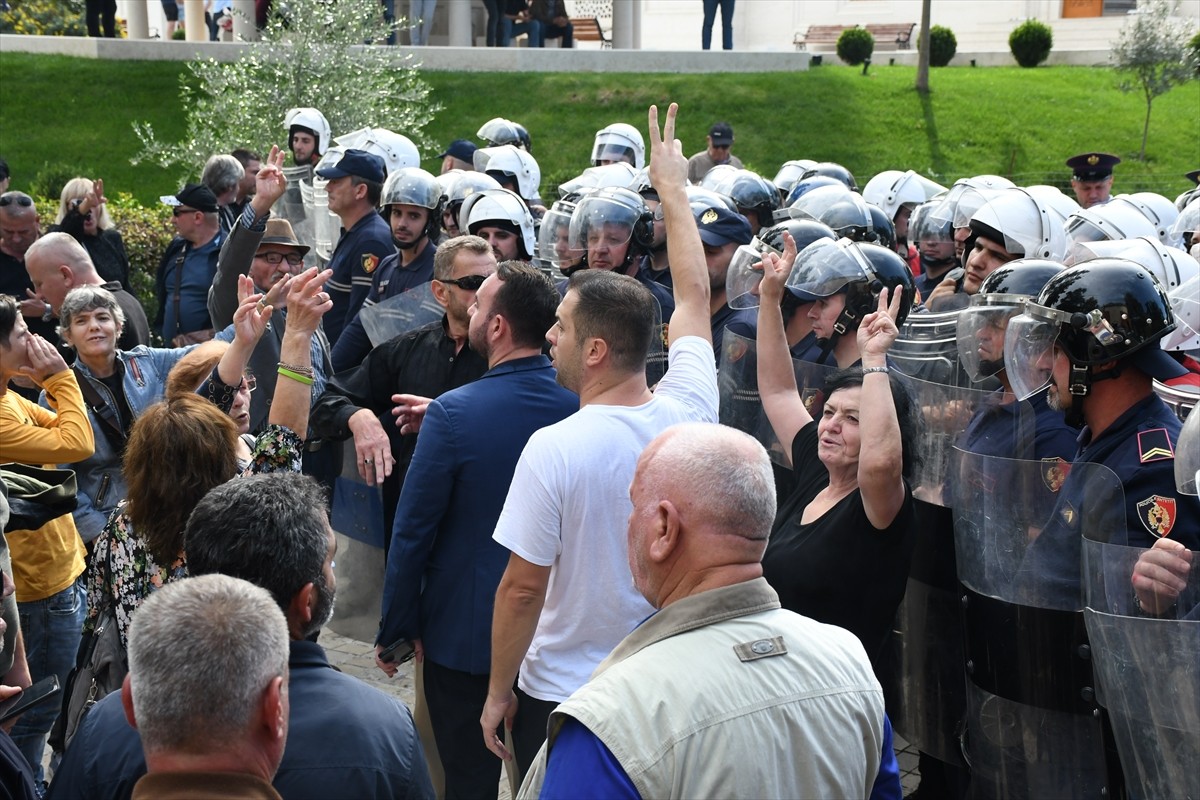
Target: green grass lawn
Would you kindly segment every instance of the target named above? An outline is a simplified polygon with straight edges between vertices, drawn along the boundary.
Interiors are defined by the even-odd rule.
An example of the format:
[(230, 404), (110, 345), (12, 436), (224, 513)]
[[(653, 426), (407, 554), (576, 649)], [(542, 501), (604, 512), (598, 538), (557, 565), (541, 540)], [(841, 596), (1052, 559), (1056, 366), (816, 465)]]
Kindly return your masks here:
[[(912, 168), (946, 183), (965, 175), (997, 172), (1022, 184), (1067, 182), (1066, 156), (1093, 149), (1117, 153), (1127, 161), (1117, 169), (1117, 191), (1154, 190), (1172, 197), (1189, 186), (1181, 174), (1200, 165), (1200, 82), (1177, 88), (1155, 101), (1146, 162), (1132, 162), (1140, 146), (1144, 105), (1139, 95), (1119, 93), (1111, 70), (1092, 68), (941, 68), (932, 72), (933, 94), (924, 99), (913, 90), (914, 68), (875, 66), (865, 78), (860, 69), (827, 64), (804, 73), (661, 75), (558, 73), (424, 73), (443, 109), (428, 131), (439, 142), (472, 137), (482, 122), (496, 115), (518, 120), (530, 130), (543, 177), (543, 194), (552, 197), (556, 185), (586, 167), (594, 131), (613, 121), (627, 121), (644, 129), (646, 106), (674, 101), (682, 106), (680, 134), (688, 154), (702, 149), (707, 126), (718, 118), (730, 121), (738, 135), (734, 151), (749, 166), (771, 177), (783, 161), (796, 157), (838, 161), (849, 167), (862, 183), (884, 168)], [(148, 120), (167, 141), (179, 138), (185, 128), (178, 93), (181, 63), (96, 60), (0, 52), (0, 155), (10, 163), (16, 187), (27, 186), (47, 163), (103, 177), (109, 191), (128, 190), (145, 203), (176, 188), (182, 176), (153, 166), (128, 164), (140, 147), (129, 123)], [(271, 144), (242, 142), (232, 130), (228, 147)], [(282, 118), (283, 109), (264, 109)], [(436, 171), (436, 159), (424, 165)]]

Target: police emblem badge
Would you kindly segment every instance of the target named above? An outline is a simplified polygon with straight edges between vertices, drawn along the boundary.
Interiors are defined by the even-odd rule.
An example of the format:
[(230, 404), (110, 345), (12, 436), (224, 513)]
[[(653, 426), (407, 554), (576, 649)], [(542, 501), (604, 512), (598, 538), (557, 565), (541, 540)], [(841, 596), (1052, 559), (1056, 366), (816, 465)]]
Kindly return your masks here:
[(362, 257), (362, 268), (366, 274), (372, 274), (380, 262), (380, 257), (372, 254), (364, 254)]
[(717, 220), (718, 216), (717, 210), (710, 209), (701, 216), (701, 223), (707, 225)]
[(1176, 502), (1175, 498), (1153, 495), (1137, 503), (1138, 515), (1141, 522), (1151, 534), (1160, 538), (1168, 536), (1174, 526), (1176, 517)]
[(1056, 493), (1060, 490), (1071, 468), (1071, 464), (1059, 457), (1041, 459), (1041, 471), (1043, 482), (1051, 492)]

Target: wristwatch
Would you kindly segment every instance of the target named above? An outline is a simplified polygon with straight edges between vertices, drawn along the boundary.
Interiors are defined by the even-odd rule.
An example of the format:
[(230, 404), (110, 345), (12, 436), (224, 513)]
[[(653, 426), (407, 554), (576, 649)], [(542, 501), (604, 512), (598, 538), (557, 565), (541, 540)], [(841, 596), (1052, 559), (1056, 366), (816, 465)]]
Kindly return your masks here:
[(42, 316), (42, 322), (51, 322), (54, 318), (52, 307), (49, 303), (45, 303), (44, 312)]

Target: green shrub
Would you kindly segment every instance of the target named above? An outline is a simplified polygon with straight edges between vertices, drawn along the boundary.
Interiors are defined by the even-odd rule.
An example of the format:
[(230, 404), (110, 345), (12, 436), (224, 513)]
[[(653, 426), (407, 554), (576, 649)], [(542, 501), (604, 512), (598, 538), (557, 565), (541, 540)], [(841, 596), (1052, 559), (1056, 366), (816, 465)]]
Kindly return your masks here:
[(135, 294), (143, 306), (149, 319), (153, 320), (158, 308), (154, 290), (155, 276), (161, 259), (174, 235), (169, 209), (162, 205), (147, 207), (141, 205), (128, 192), (120, 192), (115, 197), (109, 196), (108, 212), (115, 226), (122, 236), (130, 263), (130, 279)]
[(864, 28), (849, 28), (840, 35), (836, 45), (836, 51), (839, 58), (848, 64), (854, 66), (862, 63), (871, 57), (874, 47), (874, 36)]
[(78, 176), (88, 175), (88, 171), (82, 165), (59, 162), (44, 162), (29, 185), (28, 191), (32, 196), (54, 202), (56, 206), (61, 196), (62, 189), (68, 181)]
[(1188, 48), (1191, 54), (1192, 60), (1197, 72), (1200, 73), (1200, 32), (1197, 32), (1191, 39), (1188, 44)]
[(929, 62), (931, 67), (943, 67), (948, 65), (956, 53), (957, 45), (956, 38), (952, 30), (943, 26), (935, 25), (930, 27)]
[(1030, 68), (1035, 67), (1045, 61), (1051, 51), (1053, 43), (1053, 33), (1050, 27), (1039, 21), (1031, 19), (1026, 21), (1013, 30), (1009, 37), (1009, 47), (1016, 61), (1021, 67)]
[(87, 34), (84, 11), (84, 2), (80, 0), (9, 0), (7, 7), (0, 15), (0, 33), (31, 35), (64, 36), (83, 36)]

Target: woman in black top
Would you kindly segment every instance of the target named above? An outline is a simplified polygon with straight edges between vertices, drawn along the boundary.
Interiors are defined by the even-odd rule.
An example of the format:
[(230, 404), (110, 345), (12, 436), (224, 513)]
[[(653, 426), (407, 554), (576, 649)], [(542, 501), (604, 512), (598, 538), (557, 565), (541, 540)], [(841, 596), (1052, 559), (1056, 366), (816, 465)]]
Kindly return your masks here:
[(61, 193), (60, 206), (55, 225), (50, 229), (64, 231), (81, 243), (87, 251), (99, 275), (106, 282), (118, 282), (126, 292), (134, 293), (130, 277), (130, 265), (123, 240), (108, 214), (102, 179), (94, 181), (83, 177), (77, 177), (67, 182)]
[(904, 593), (915, 536), (912, 493), (905, 479), (911, 465), (901, 442), (914, 432), (915, 410), (906, 389), (888, 373), (885, 355), (899, 333), (896, 324), (904, 293), (880, 288), (876, 311), (863, 317), (856, 333), (862, 366), (836, 372), (828, 382), (821, 418), (814, 421), (798, 393), (783, 328), (780, 301), (796, 255), (790, 238), (783, 257), (765, 254), (758, 327), (758, 381), (764, 409), (778, 439), (786, 444), (798, 485), (791, 496), (782, 502), (763, 562), (764, 575), (779, 594), (783, 607), (827, 623), (841, 626), (858, 635), (873, 662), (879, 654)]

